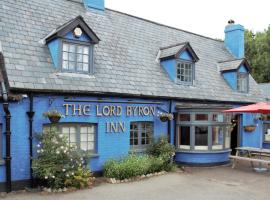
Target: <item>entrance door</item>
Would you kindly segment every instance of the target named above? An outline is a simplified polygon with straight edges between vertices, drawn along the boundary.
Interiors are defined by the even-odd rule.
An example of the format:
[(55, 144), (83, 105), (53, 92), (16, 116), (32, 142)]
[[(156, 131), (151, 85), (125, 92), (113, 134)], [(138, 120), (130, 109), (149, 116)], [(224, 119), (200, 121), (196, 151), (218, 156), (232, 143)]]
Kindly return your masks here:
[(234, 148), (239, 147), (239, 129), (240, 119), (240, 115), (238, 114), (239, 115), (235, 115), (235, 116), (232, 120), (233, 124), (235, 124), (231, 133), (231, 147), (232, 151), (231, 154), (234, 155), (235, 155), (236, 151), (236, 149)]

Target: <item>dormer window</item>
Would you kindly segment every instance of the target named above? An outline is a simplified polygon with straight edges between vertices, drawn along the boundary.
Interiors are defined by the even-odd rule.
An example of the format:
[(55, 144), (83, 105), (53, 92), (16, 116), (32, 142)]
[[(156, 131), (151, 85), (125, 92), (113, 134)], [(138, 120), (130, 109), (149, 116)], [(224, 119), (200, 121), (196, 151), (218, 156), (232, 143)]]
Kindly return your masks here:
[(87, 24), (80, 15), (61, 26), (56, 29), (50, 34), (45, 38), (47, 44), (49, 48), (54, 66), (58, 70), (65, 72), (88, 73), (92, 74), (94, 71), (94, 45), (99, 43), (100, 40), (90, 27)]
[(194, 72), (193, 68), (194, 64), (191, 62), (181, 61), (177, 61), (177, 83), (190, 84), (194, 83), (193, 82), (193, 70)]
[(238, 59), (226, 61), (219, 62), (219, 67), (223, 77), (230, 87), (235, 91), (242, 93), (248, 93), (249, 89), (249, 78), (250, 68), (249, 64), (245, 58), (241, 59)]
[(195, 77), (195, 64), (199, 59), (189, 43), (185, 42), (186, 43), (182, 43), (161, 48), (159, 52), (158, 58), (160, 59), (161, 64), (168, 74), (171, 79), (176, 83), (178, 84), (189, 85), (193, 85), (193, 84)]
[(248, 79), (249, 81), (248, 77), (248, 73), (238, 72), (237, 77), (237, 90), (240, 92), (247, 93), (248, 91), (248, 81), (249, 83)]
[(71, 71), (88, 73), (92, 71), (91, 61), (92, 53), (92, 46), (87, 45), (83, 45), (74, 43), (63, 42), (62, 55), (62, 70), (65, 71)]

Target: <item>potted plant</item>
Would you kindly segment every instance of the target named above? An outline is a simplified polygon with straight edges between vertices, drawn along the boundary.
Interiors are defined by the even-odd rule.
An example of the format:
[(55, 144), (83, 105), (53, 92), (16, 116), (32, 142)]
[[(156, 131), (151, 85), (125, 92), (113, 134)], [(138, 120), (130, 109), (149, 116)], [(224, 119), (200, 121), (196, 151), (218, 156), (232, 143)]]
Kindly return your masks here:
[(59, 119), (60, 121), (62, 115), (61, 114), (61, 113), (56, 110), (51, 110), (53, 111), (50, 111), (43, 113), (43, 116), (49, 118), (49, 119), (51, 123), (55, 123), (59, 122)]
[(256, 125), (245, 125), (244, 128), (245, 131), (248, 132), (252, 132), (256, 129)]
[(162, 113), (159, 117), (162, 122), (170, 121), (173, 120), (173, 114), (169, 113)]

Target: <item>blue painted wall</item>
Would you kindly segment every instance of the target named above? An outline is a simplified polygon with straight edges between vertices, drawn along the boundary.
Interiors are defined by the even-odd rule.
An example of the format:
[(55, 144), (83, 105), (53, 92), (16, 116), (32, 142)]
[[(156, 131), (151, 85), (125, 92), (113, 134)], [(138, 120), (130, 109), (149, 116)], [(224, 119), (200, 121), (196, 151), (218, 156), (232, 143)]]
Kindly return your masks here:
[(243, 26), (238, 24), (233, 24), (231, 25), (227, 25), (225, 28), (225, 40), (224, 42), (227, 49), (237, 58), (243, 58), (244, 56), (244, 32), (245, 30)]
[(193, 61), (192, 57), (188, 51), (186, 50), (184, 51), (180, 54), (179, 58), (184, 60)]
[(190, 164), (198, 165), (199, 164), (214, 164), (228, 162), (229, 160), (230, 151), (229, 150), (225, 150), (223, 151), (219, 151), (207, 153), (208, 152), (195, 152), (197, 151), (191, 152), (183, 152), (185, 151), (180, 152), (176, 152), (175, 161), (179, 163)]
[(175, 82), (176, 80), (176, 60), (174, 59), (170, 60), (163, 61), (162, 60), (161, 65), (165, 70), (168, 74), (171, 80)]
[(60, 41), (59, 39), (55, 39), (53, 40), (48, 43), (48, 47), (52, 58), (53, 63), (55, 68), (59, 68), (60, 65), (59, 60), (59, 55)]
[(223, 73), (223, 76), (226, 81), (233, 90), (237, 90), (237, 73), (233, 71), (229, 71), (231, 72), (227, 72)]
[(73, 32), (70, 32), (65, 35), (65, 39), (68, 39), (78, 41), (86, 42), (90, 42), (92, 40), (87, 36), (89, 35), (86, 35), (84, 31), (81, 36), (81, 37), (78, 38), (74, 36)]
[[(241, 146), (247, 147), (251, 147), (262, 148), (263, 142), (263, 137), (262, 122), (259, 120), (254, 119), (254, 114), (249, 113), (245, 113), (242, 115), (241, 130)], [(255, 125), (258, 127), (252, 132), (246, 132), (243, 127), (247, 125)]]
[(83, 0), (84, 2), (85, 7), (88, 8), (92, 8), (100, 10), (105, 10), (104, 0)]
[(242, 64), (239, 68), (238, 71), (243, 73), (247, 73), (248, 71), (246, 66)]
[[(91, 116), (74, 116), (70, 115), (62, 118), (60, 122), (84, 122), (97, 124), (97, 151), (98, 157), (92, 158), (90, 162), (90, 167), (92, 171), (98, 171), (102, 170), (103, 163), (110, 158), (119, 158), (128, 154), (130, 150), (129, 139), (130, 141), (130, 122), (139, 121), (149, 121), (154, 123), (154, 137), (167, 136), (168, 127), (168, 123), (161, 122), (157, 116), (125, 116), (126, 109), (125, 111), (126, 106), (152, 106), (159, 107), (163, 110), (169, 111), (168, 101), (163, 101), (162, 104), (132, 104), (132, 101), (145, 101), (150, 102), (147, 100), (139, 99), (128, 99), (108, 98), (112, 101), (124, 101), (129, 100), (131, 103), (98, 103), (94, 102), (80, 103), (70, 103), (73, 104), (83, 104), (92, 105)], [(11, 142), (12, 170), (12, 181), (21, 180), (26, 180), (30, 178), (29, 169), (29, 141), (28, 137), (29, 133), (28, 117), (26, 113), (29, 109), (29, 99), (25, 99), (17, 103), (10, 103), (10, 109), (12, 117), (11, 120), (11, 133), (12, 131)], [(64, 114), (65, 114), (65, 108), (63, 104), (68, 102), (65, 102), (63, 97), (34, 96), (34, 110), (35, 112), (33, 124), (33, 129), (34, 135), (39, 135), (42, 131), (43, 124), (49, 123), (48, 119), (43, 117), (43, 113), (49, 110), (57, 110)], [(96, 116), (96, 105), (102, 106), (105, 105), (111, 105), (122, 106), (123, 110), (123, 116), (102, 117)], [(105, 133), (105, 122), (125, 122), (125, 129), (124, 133)], [(5, 166), (0, 166), (0, 182), (5, 182)], [(1, 121), (4, 122), (4, 114), (1, 105), (0, 112)], [(89, 100), (97, 100), (97, 98), (91, 98), (81, 97), (78, 99)], [(37, 142), (35, 139), (34, 144), (34, 150), (35, 152)], [(3, 150), (5, 146), (5, 142), (4, 140)], [(3, 127), (3, 132), (5, 131), (5, 127)], [(2, 155), (6, 155), (4, 151)], [(77, 99), (75, 96), (73, 99)]]

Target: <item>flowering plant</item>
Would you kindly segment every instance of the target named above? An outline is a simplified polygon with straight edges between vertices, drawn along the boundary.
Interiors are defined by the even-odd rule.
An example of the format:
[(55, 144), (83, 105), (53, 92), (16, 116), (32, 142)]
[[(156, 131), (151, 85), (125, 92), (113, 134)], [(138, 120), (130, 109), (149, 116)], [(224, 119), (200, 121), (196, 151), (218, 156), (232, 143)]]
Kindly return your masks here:
[[(79, 153), (81, 152), (76, 151), (75, 147), (70, 147), (67, 138), (57, 132), (55, 128), (53, 128), (49, 131), (45, 132), (38, 137), (39, 141), (37, 145), (37, 157), (33, 161), (32, 167), (34, 176), (47, 184), (46, 186), (55, 189), (62, 189), (66, 187), (86, 187), (90, 185), (90, 171), (87, 165), (87, 158)], [(78, 183), (77, 176), (79, 174), (81, 174), (83, 183)], [(76, 185), (72, 185), (72, 183), (76, 183)], [(85, 173), (81, 173), (82, 170)], [(75, 180), (76, 178), (76, 182), (71, 180)]]
[(49, 117), (47, 118), (52, 117), (61, 117), (62, 116), (61, 113), (56, 110), (52, 110), (50, 111), (44, 112), (43, 115), (45, 117)]
[(173, 114), (169, 113), (161, 113), (163, 114), (159, 114), (161, 115), (159, 116), (161, 121), (165, 122), (166, 121), (170, 121), (174, 119)]

